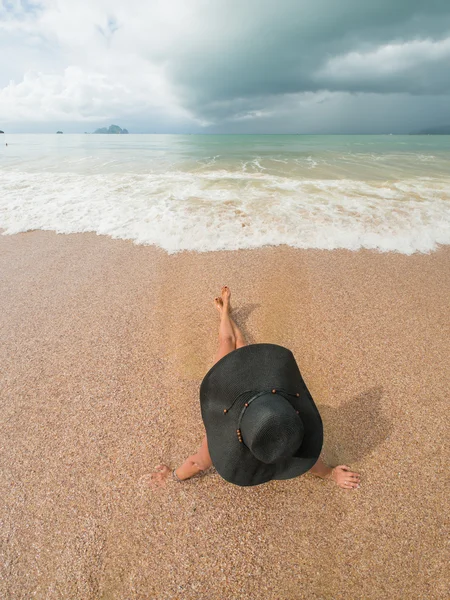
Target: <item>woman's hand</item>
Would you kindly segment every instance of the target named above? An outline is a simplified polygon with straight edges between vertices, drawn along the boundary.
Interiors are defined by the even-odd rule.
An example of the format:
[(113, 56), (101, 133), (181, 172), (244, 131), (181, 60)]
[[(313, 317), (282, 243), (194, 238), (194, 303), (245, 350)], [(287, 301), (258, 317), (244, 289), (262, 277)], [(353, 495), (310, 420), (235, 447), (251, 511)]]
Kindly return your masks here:
[(155, 468), (155, 472), (145, 475), (141, 477), (140, 482), (153, 488), (158, 487), (164, 487), (171, 472), (171, 469), (165, 465), (160, 465)]

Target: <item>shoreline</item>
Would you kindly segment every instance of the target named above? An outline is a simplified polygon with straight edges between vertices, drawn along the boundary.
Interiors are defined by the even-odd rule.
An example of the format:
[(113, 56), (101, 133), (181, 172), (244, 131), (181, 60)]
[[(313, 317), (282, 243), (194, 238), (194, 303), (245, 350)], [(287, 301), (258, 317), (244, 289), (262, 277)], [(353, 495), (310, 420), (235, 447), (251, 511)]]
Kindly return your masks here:
[[(334, 598), (395, 599), (424, 596), (431, 599), (444, 597), (449, 581), (445, 574), (445, 535), (449, 502), (445, 484), (445, 444), (448, 439), (443, 416), (448, 411), (450, 338), (450, 247), (443, 246), (433, 253), (408, 255), (367, 250), (301, 250), (283, 246), (231, 251), (165, 253), (162, 249), (90, 233), (58, 234), (44, 230), (0, 237), (1, 432), (4, 442), (0, 480), (5, 538), (1, 595), (6, 598), (104, 597), (210, 599)], [(138, 479), (162, 461), (174, 467), (198, 447), (203, 433), (197, 389), (211, 365), (217, 343), (218, 317), (212, 301), (224, 283), (231, 287), (235, 318), (250, 343), (271, 342), (290, 347), (324, 421), (324, 458), (331, 463), (347, 464), (362, 474), (361, 489), (348, 493), (309, 475), (250, 488), (236, 488), (214, 474), (155, 492), (141, 487)]]

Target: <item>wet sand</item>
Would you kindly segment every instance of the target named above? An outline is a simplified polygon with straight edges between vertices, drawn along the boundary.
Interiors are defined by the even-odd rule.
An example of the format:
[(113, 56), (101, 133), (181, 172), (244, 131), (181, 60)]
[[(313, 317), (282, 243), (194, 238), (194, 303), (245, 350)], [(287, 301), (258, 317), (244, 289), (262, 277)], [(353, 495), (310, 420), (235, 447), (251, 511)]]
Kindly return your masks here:
[[(362, 251), (305, 251), (282, 247), (248, 251), (168, 255), (164, 251), (92, 234), (61, 235), (37, 231), (13, 236), (0, 236), (0, 498), (2, 529), (0, 597), (7, 599), (94, 599), (315, 600), (445, 599), (450, 581), (445, 566), (449, 559), (448, 428), (450, 334), (450, 247), (432, 254), (409, 256)], [(170, 481), (164, 489), (150, 490), (138, 480), (162, 461), (173, 467), (198, 448), (203, 432), (198, 396), (201, 379), (211, 365), (217, 343), (218, 316), (212, 300), (224, 284), (230, 285), (235, 318), (251, 343), (272, 342), (290, 347), (322, 415), (325, 429), (324, 458), (332, 464), (346, 463), (363, 475), (361, 489), (347, 492), (310, 475), (243, 489), (224, 482), (215, 472), (182, 484)]]

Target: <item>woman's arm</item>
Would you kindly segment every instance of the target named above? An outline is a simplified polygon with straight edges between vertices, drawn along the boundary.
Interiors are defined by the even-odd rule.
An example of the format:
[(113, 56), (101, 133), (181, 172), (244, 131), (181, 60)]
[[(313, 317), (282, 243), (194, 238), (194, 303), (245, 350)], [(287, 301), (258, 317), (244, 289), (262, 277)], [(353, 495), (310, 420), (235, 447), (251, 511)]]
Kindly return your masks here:
[(319, 458), (313, 467), (308, 471), (312, 474), (324, 479), (332, 479), (340, 488), (349, 489), (359, 488), (360, 484), (360, 476), (357, 472), (352, 472), (348, 466), (344, 465), (340, 465), (333, 468), (327, 466), (319, 456)]
[[(175, 474), (178, 478), (181, 481), (185, 480), (211, 467), (212, 463), (208, 449), (206, 434), (200, 448), (196, 454), (189, 456), (181, 466), (175, 470)], [(150, 473), (150, 485), (155, 485), (160, 486), (164, 485), (171, 472), (169, 467), (165, 465), (159, 465), (154, 473)], [(149, 476), (145, 475), (142, 479), (148, 480)]]
[(183, 464), (174, 471), (175, 474), (178, 479), (183, 481), (195, 475), (204, 470), (197, 461), (197, 455), (192, 455), (187, 458)]
[(198, 473), (211, 467), (212, 463), (209, 453), (206, 435), (205, 435), (200, 448), (196, 454), (189, 456), (181, 466), (175, 470), (175, 475), (181, 480), (187, 479)]

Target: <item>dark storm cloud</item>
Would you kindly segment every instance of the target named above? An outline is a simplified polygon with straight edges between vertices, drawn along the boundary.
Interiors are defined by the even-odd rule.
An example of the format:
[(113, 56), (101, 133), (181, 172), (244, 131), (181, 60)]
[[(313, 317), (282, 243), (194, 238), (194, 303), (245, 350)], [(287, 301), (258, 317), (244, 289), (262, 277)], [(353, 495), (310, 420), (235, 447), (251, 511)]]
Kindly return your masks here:
[[(435, 44), (450, 35), (450, 5), (448, 1), (397, 0), (370, 2), (358, 0), (282, 0), (276, 3), (262, 0), (229, 1), (220, 5), (205, 2), (196, 16), (196, 36), (188, 28), (166, 63), (168, 71), (183, 100), (183, 104), (200, 117), (217, 121), (229, 118), (244, 118), (246, 113), (256, 115), (273, 102), (273, 98), (306, 92), (328, 91), (359, 93), (369, 92), (382, 94), (397, 93), (432, 95), (449, 93), (450, 89), (450, 47)], [(379, 48), (389, 44), (395, 48), (383, 52)], [(421, 40), (428, 40), (428, 45), (419, 45)]]

